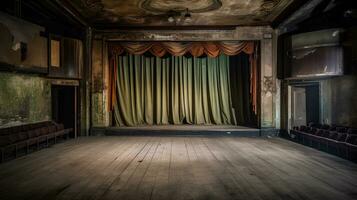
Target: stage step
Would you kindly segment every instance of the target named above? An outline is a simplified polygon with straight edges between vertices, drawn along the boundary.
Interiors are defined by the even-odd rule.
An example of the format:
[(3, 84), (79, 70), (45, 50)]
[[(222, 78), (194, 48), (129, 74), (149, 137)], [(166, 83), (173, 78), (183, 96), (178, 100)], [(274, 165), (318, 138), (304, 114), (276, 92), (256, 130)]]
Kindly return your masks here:
[(219, 126), (211, 126), (207, 127), (199, 126), (175, 126), (172, 127), (168, 126), (163, 127), (157, 126), (149, 126), (147, 127), (96, 127), (91, 130), (92, 135), (97, 135), (120, 136), (171, 136), (182, 135), (189, 136), (187, 135), (198, 136), (234, 136), (251, 137), (255, 137), (271, 135), (277, 135), (273, 132), (265, 129), (259, 129), (244, 127), (235, 127), (229, 126), (225, 127)]

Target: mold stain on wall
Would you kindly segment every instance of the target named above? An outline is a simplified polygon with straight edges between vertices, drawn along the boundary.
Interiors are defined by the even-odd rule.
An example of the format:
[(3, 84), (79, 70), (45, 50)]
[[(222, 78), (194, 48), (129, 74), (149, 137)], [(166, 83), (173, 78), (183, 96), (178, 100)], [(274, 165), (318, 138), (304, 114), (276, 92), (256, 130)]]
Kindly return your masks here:
[(328, 79), (321, 81), (321, 85), (322, 95), (321, 93), (322, 101), (322, 123), (341, 125), (355, 127), (357, 123), (357, 108), (356, 104), (357, 100), (357, 75), (347, 75), (349, 76), (344, 76)]
[(43, 78), (35, 76), (25, 75), (21, 75), (10, 73), (0, 73), (0, 127), (14, 126), (19, 124), (43, 121), (51, 119), (51, 85), (49, 81)]

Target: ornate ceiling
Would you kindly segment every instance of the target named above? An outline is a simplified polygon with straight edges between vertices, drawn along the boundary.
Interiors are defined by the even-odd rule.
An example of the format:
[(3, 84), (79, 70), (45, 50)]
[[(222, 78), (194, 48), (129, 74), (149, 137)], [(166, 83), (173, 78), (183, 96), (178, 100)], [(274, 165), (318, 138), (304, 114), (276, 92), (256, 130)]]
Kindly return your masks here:
[[(226, 26), (249, 25), (269, 25), (289, 6), (296, 0), (67, 0), (72, 6), (78, 12), (90, 23), (94, 25), (121, 26), (210, 26)], [(169, 12), (184, 13), (187, 8), (191, 14), (192, 18), (190, 22), (181, 21), (178, 23), (171, 23), (167, 20)]]

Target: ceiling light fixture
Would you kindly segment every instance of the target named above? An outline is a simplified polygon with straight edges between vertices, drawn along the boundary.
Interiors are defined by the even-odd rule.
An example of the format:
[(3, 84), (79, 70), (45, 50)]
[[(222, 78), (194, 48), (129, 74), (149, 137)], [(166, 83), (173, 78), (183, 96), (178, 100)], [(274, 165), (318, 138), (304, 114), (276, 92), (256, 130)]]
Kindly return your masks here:
[(172, 23), (172, 22), (176, 21), (175, 20), (173, 16), (169, 16), (168, 18), (168, 22)]
[(187, 7), (186, 12), (184, 16), (184, 21), (187, 22), (191, 22), (192, 21), (191, 14), (190, 15), (189, 11)]
[(171, 10), (167, 12), (168, 18), (167, 17), (168, 22), (173, 23), (177, 23), (175, 24), (182, 22), (182, 21), (185, 22), (191, 22), (192, 20), (192, 18), (191, 13), (190, 13), (188, 8), (186, 8), (185, 12), (183, 12), (175, 11)]

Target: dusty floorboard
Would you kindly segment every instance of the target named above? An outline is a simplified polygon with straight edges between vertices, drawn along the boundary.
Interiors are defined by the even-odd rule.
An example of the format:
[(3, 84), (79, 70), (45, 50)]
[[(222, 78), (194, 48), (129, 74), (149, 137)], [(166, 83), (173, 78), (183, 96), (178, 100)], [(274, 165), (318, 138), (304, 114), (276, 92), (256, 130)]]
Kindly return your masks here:
[(237, 199), (285, 199), (339, 199), (344, 200), (357, 199), (357, 165), (348, 161), (315, 150), (304, 146), (280, 139), (229, 137), (108, 137), (99, 137), (82, 138), (63, 143), (0, 165), (0, 200), (35, 199), (73, 199), (77, 200), (92, 199)]

